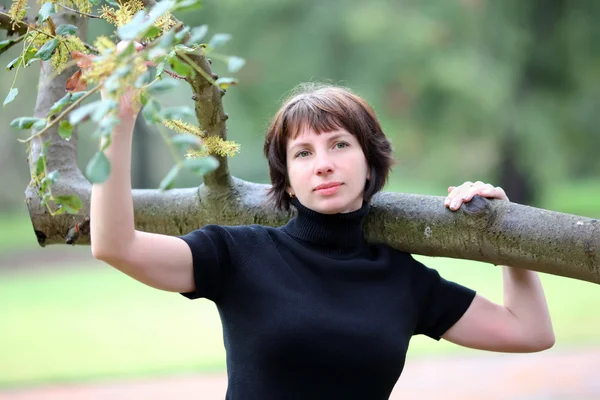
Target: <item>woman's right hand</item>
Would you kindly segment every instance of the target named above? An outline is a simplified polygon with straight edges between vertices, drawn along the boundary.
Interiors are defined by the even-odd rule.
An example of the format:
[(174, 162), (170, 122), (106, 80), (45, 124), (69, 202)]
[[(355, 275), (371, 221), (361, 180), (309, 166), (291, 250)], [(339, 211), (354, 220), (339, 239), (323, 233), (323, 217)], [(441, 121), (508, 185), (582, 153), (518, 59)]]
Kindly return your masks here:
[[(122, 123), (132, 123), (134, 124), (141, 108), (141, 102), (139, 98), (139, 92), (133, 89), (133, 87), (129, 86), (119, 100), (118, 112), (118, 116)], [(120, 41), (116, 46), (117, 55), (128, 47), (131, 41)], [(105, 92), (104, 86), (101, 90), (101, 97), (103, 101), (108, 98), (106, 91)], [(134, 42), (136, 51), (140, 51), (143, 47), (140, 43)]]

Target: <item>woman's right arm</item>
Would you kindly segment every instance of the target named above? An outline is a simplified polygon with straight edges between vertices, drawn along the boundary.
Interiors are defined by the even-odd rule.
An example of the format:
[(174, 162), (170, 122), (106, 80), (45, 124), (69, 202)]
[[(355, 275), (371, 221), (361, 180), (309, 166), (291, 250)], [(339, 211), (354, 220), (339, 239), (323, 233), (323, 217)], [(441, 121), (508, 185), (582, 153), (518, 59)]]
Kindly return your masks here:
[(139, 231), (134, 229), (134, 215), (131, 182), (131, 158), (133, 131), (138, 110), (129, 108), (132, 103), (131, 94), (126, 94), (120, 103), (120, 115), (121, 123), (114, 128), (110, 146), (104, 151), (111, 164), (111, 172), (109, 177), (104, 183), (92, 185), (90, 227), (92, 253), (95, 258), (105, 262), (133, 278), (149, 286), (163, 290), (183, 293), (195, 291), (192, 254), (189, 245), (181, 239), (176, 237)]

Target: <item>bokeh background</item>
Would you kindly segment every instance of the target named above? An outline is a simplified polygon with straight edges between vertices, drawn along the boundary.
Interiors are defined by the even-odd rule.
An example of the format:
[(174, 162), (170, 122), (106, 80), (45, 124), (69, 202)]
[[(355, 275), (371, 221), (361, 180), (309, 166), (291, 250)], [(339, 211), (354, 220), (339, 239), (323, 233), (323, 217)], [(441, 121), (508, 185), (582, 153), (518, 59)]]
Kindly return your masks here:
[[(314, 81), (348, 86), (372, 104), (394, 146), (397, 163), (385, 190), (445, 196), (447, 186), (478, 179), (504, 187), (513, 202), (596, 218), (600, 217), (600, 71), (600, 2), (593, 0), (541, 0), (496, 2), (484, 0), (255, 0), (205, 0), (202, 10), (176, 16), (194, 26), (207, 23), (210, 33), (231, 33), (234, 37), (219, 52), (246, 58), (247, 64), (237, 75), (240, 81), (223, 99), (228, 116), (229, 139), (239, 142), (243, 151), (229, 161), (232, 174), (243, 179), (268, 183), (268, 173), (262, 150), (265, 127), (283, 99), (298, 83)], [(80, 382), (225, 370), (225, 361), (218, 315), (212, 304), (150, 289), (90, 257), (89, 248), (58, 246), (42, 249), (37, 246), (23, 199), (29, 176), (24, 145), (16, 140), (20, 133), (8, 126), (14, 118), (33, 114), (39, 65), (20, 71), (14, 85), (21, 90), (15, 101), (0, 110), (0, 354), (0, 388), (34, 387), (50, 382)], [(590, 283), (542, 275), (557, 335), (556, 351), (600, 348), (600, 288)], [(134, 188), (156, 188), (173, 163), (160, 135), (140, 119), (136, 133), (132, 176)], [(420, 257), (426, 264), (439, 269), (445, 277), (469, 286), (496, 301), (502, 301), (501, 271), (490, 265), (466, 261)], [(409, 359), (428, 357), (468, 357), (479, 352), (416, 337), (409, 352)], [(79, 161), (83, 168), (97, 148), (92, 125), (80, 126)], [(192, 105), (190, 88), (184, 85), (161, 97), (166, 106)], [(113, 28), (103, 21), (91, 20), (88, 43), (98, 34), (113, 35)], [(15, 73), (1, 70), (0, 99), (6, 97)], [(183, 174), (177, 184), (178, 188), (199, 185), (198, 176)], [(0, 56), (3, 67), (19, 54), (17, 47)], [(215, 57), (214, 71), (227, 76), (225, 65)], [(35, 15), (39, 6), (32, 0), (30, 14)]]

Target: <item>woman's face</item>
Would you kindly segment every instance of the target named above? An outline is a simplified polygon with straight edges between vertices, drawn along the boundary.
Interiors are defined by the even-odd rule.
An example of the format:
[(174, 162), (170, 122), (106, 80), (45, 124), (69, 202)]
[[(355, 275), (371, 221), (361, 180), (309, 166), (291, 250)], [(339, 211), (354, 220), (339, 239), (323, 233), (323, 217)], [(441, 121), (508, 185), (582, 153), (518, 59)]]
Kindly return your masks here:
[(362, 206), (364, 189), (366, 181), (369, 177), (369, 170), (366, 158), (359, 143), (354, 136), (344, 129), (318, 134), (311, 129), (303, 129), (297, 138), (289, 140), (287, 144), (287, 170), (290, 183), (288, 191), (294, 194), (303, 205), (315, 211), (326, 214), (356, 211)]

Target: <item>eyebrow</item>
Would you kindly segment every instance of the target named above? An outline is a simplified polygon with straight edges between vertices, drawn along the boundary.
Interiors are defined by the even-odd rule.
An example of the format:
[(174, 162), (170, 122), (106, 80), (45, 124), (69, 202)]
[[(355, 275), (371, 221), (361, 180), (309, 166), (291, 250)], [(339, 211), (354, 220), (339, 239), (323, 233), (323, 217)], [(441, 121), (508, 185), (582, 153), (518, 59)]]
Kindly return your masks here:
[[(329, 143), (330, 142), (345, 138), (352, 135), (348, 133), (337, 133), (328, 138)], [(299, 147), (299, 148), (306, 147), (310, 147), (311, 144), (307, 142), (296, 142), (298, 143), (294, 143), (290, 148), (290, 151), (295, 149)]]

